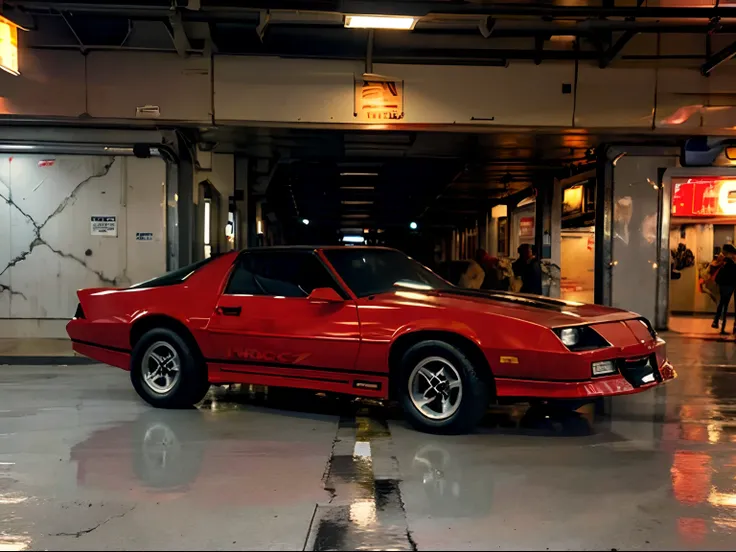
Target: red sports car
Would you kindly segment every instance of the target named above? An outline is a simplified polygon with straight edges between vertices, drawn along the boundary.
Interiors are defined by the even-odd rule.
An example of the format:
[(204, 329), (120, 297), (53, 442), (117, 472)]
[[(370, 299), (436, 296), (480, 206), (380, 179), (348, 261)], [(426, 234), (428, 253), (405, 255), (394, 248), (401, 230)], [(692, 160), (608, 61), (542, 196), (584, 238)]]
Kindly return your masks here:
[(78, 291), (80, 306), (67, 327), (75, 352), (129, 371), (133, 385), (140, 396), (155, 407), (185, 407), (201, 401), (211, 384), (240, 383), (312, 389), (400, 401), (412, 425), (426, 431), (455, 433), (470, 431), (479, 422), (491, 400), (512, 398), (581, 401), (648, 390), (676, 376), (666, 356), (665, 345), (646, 320), (630, 312), (527, 295), (456, 288), (396, 249), (363, 247), (247, 249), (214, 257), (125, 289), (89, 289)]

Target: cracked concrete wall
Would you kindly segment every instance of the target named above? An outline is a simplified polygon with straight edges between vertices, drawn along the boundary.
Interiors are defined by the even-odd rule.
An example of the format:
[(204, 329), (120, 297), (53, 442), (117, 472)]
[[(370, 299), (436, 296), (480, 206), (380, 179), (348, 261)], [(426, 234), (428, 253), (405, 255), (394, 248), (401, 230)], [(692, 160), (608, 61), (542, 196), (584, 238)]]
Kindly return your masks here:
[[(0, 337), (65, 337), (64, 324), (73, 315), (77, 304), (76, 289), (91, 287), (127, 286), (165, 272), (165, 163), (159, 159), (138, 159), (133, 157), (54, 155), (0, 155)], [(117, 216), (118, 237), (91, 236), (90, 216)], [(153, 241), (136, 241), (136, 232), (152, 232)]]

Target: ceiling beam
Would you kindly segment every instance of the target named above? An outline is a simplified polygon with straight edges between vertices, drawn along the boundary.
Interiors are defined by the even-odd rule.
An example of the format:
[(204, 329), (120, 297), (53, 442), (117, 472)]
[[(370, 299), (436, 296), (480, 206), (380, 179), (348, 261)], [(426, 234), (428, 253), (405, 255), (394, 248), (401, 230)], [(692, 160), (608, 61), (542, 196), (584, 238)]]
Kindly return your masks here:
[(716, 68), (720, 65), (732, 59), (736, 54), (736, 41), (709, 57), (707, 61), (703, 63), (700, 69), (703, 76), (707, 76)]
[(636, 36), (637, 32), (633, 31), (625, 31), (618, 39), (615, 43), (610, 46), (603, 54), (599, 62), (599, 66), (602, 70), (612, 63), (615, 59), (619, 57), (628, 42)]
[(192, 48), (188, 37), (183, 26), (182, 17), (180, 12), (177, 12), (169, 17), (167, 28), (168, 29), (174, 46), (178, 54), (182, 57), (187, 57), (189, 52)]

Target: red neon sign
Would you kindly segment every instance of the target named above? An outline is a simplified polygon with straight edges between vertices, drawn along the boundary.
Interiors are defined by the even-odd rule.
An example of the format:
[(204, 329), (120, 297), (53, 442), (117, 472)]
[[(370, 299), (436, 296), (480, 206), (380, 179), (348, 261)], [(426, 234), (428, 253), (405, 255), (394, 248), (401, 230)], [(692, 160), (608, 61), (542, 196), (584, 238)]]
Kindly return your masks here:
[(736, 216), (736, 179), (731, 179), (720, 177), (698, 177), (694, 178), (677, 179), (673, 181), (671, 208), (671, 214), (675, 217), (702, 217), (725, 216)]

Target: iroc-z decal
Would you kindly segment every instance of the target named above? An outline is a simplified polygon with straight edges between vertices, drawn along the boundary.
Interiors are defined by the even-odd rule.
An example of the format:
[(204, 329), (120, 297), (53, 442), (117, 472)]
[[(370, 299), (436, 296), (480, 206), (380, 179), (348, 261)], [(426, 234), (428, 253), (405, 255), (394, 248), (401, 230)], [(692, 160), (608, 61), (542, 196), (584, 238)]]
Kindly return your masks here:
[(274, 363), (288, 365), (299, 364), (311, 356), (311, 353), (292, 353), (284, 352), (280, 353), (271, 351), (262, 351), (251, 349), (242, 350), (240, 349), (230, 349), (228, 352), (229, 359), (253, 362)]

